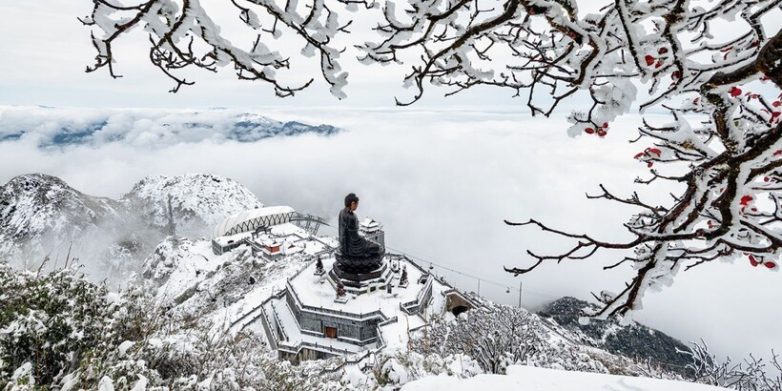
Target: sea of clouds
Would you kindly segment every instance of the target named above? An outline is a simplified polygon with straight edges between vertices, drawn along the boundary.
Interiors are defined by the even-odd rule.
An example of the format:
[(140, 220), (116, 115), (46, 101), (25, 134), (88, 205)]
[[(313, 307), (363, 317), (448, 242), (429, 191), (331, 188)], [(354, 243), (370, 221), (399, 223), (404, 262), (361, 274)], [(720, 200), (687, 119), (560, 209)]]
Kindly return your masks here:
[[(593, 136), (567, 137), (565, 118), (532, 118), (511, 107), (477, 111), (466, 109), (406, 110), (307, 108), (275, 108), (258, 109), (257, 114), (277, 120), (332, 125), (345, 130), (327, 137), (314, 134), (270, 138), (250, 143), (207, 137), (180, 142), (120, 142), (98, 139), (86, 144), (41, 148), (40, 139), (29, 137), (0, 142), (0, 183), (20, 174), (38, 172), (59, 176), (77, 189), (91, 195), (119, 197), (141, 178), (153, 174), (210, 173), (228, 176), (246, 185), (267, 205), (284, 204), (334, 220), (346, 192), (356, 192), (362, 200), (357, 214), (374, 218), (385, 224), (387, 245), (421, 259), (459, 287), (480, 292), (498, 302), (517, 305), (519, 283), (523, 283), (521, 303), (530, 309), (566, 294), (586, 299), (590, 291), (619, 290), (634, 271), (627, 267), (603, 272), (602, 267), (621, 259), (622, 253), (599, 253), (590, 260), (547, 265), (530, 274), (516, 278), (503, 271), (503, 267), (531, 265), (525, 250), (560, 251), (567, 242), (530, 228), (508, 227), (502, 220), (523, 221), (533, 217), (554, 227), (588, 233), (610, 241), (630, 238), (620, 225), (634, 212), (632, 208), (603, 200), (587, 201), (584, 193), (596, 194), (601, 183), (621, 195), (636, 190), (651, 203), (667, 203), (675, 186), (658, 183), (640, 187), (632, 182), (636, 177), (648, 175), (645, 166), (632, 158), (634, 154), (648, 145), (627, 143), (636, 136), (638, 116), (623, 117), (613, 123), (606, 138)], [(778, 307), (782, 295), (779, 274), (737, 262), (733, 264), (714, 262), (677, 275), (675, 286), (647, 295), (636, 319), (689, 342), (703, 337), (720, 354), (767, 353), (772, 348), (782, 349), (782, 338), (777, 329), (782, 320)], [(28, 115), (5, 108), (0, 114), (0, 130), (35, 126), (35, 113), (44, 109), (30, 109)], [(45, 118), (50, 128), (98, 115), (94, 110), (54, 110)], [(486, 279), (482, 281), (442, 269), (439, 265)]]

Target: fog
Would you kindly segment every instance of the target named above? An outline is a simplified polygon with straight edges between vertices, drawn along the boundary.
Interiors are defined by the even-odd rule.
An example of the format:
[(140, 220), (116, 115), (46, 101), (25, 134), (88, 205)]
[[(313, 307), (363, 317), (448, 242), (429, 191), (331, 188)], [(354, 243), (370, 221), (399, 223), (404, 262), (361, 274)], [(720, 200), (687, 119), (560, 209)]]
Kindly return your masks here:
[[(375, 218), (384, 224), (388, 246), (411, 255), (463, 289), (476, 291), (498, 302), (517, 305), (521, 283), (521, 304), (530, 309), (566, 294), (586, 299), (591, 291), (618, 290), (633, 271), (628, 267), (604, 272), (601, 267), (620, 259), (621, 254), (606, 252), (584, 261), (545, 265), (529, 275), (514, 277), (503, 271), (503, 266), (524, 266), (532, 263), (525, 250), (558, 251), (567, 243), (531, 228), (508, 227), (502, 220), (521, 221), (534, 217), (554, 227), (589, 233), (602, 239), (621, 240), (628, 237), (621, 226), (634, 209), (603, 200), (586, 201), (585, 192), (595, 194), (601, 182), (620, 195), (635, 189), (654, 202), (664, 202), (672, 186), (657, 184), (649, 188), (633, 187), (633, 179), (645, 173), (645, 166), (632, 158), (643, 146), (626, 142), (634, 136), (638, 117), (622, 117), (612, 125), (608, 137), (566, 137), (564, 119), (540, 119), (521, 114), (514, 106), (489, 111), (454, 108), (446, 110), (299, 109), (261, 108), (257, 112), (278, 120), (299, 120), (313, 124), (328, 123), (345, 129), (331, 138), (314, 135), (269, 139), (254, 143), (208, 140), (155, 147), (110, 143), (96, 145), (40, 149), (33, 141), (0, 142), (0, 182), (22, 173), (41, 172), (61, 177), (73, 187), (91, 195), (119, 197), (141, 178), (152, 174), (211, 173), (230, 177), (249, 187), (266, 205), (286, 204), (304, 212), (320, 215), (334, 221), (345, 193), (356, 192), (361, 199), (358, 216)], [(679, 274), (673, 286), (647, 295), (636, 319), (688, 342), (704, 338), (720, 356), (770, 352), (771, 348), (782, 349), (782, 336), (777, 329), (782, 317), (778, 309), (782, 293), (778, 274), (737, 261), (733, 264), (713, 262)], [(438, 265), (485, 279), (479, 284), (476, 278), (449, 272)]]

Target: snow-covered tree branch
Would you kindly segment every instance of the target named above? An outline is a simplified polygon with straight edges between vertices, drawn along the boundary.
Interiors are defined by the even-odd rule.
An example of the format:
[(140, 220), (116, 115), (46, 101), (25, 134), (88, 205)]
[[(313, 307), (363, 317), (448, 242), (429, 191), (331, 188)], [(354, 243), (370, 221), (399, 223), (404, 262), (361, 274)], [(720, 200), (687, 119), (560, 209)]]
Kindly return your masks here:
[[(575, 242), (571, 247), (545, 254), (528, 251), (532, 264), (505, 269), (517, 275), (529, 272), (545, 263), (587, 259), (604, 250), (624, 250), (626, 255), (605, 269), (631, 263), (637, 274), (616, 293), (604, 293), (598, 298), (606, 305), (593, 316), (623, 315), (638, 308), (646, 288), (669, 285), (677, 273), (719, 259), (742, 259), (752, 266), (776, 271), (782, 248), (782, 58), (782, 33), (778, 25), (782, 0), (660, 0), (607, 2), (597, 13), (582, 13), (574, 0), (385, 0), (377, 7), (364, 1), (361, 15), (379, 16), (381, 21), (373, 28), (378, 38), (357, 45), (362, 63), (396, 64), (410, 68), (403, 83), (412, 89), (412, 96), (396, 99), (400, 106), (417, 102), (431, 85), (448, 89), (447, 96), (479, 86), (508, 89), (525, 100), (530, 113), (548, 116), (565, 100), (587, 98), (587, 109), (571, 112), (569, 134), (606, 137), (614, 119), (632, 109), (667, 113), (667, 122), (646, 117), (640, 125), (636, 159), (650, 171), (636, 180), (637, 186), (655, 186), (665, 181), (680, 184), (682, 190), (666, 205), (653, 205), (634, 193), (626, 196), (613, 193), (605, 186), (588, 198), (605, 199), (637, 207), (639, 211), (624, 225), (633, 238), (623, 242), (599, 239), (590, 234), (573, 234), (535, 220), (507, 223), (514, 226), (530, 226)], [(224, 37), (197, 0), (150, 0), (130, 7), (97, 0), (92, 15), (83, 22), (93, 26), (97, 62), (88, 71), (107, 68), (114, 77), (112, 43), (133, 27), (141, 24), (150, 36), (150, 60), (177, 83), (173, 91), (190, 82), (174, 73), (190, 65), (214, 71), (218, 65), (233, 64), (240, 78), (270, 82), (279, 96), (289, 96), (310, 84), (287, 86), (277, 78), (275, 70), (289, 67), (291, 60), (266, 47), (283, 29), (304, 42), (303, 54), (319, 53), (322, 75), (338, 98), (347, 79), (337, 60), (341, 49), (332, 46), (332, 37), (346, 30), (334, 11), (339, 5), (357, 9), (355, 2), (343, 0), (313, 0), (304, 6), (292, 0), (283, 6), (269, 0), (233, 0), (242, 22), (260, 34), (250, 50), (239, 49)], [(206, 54), (196, 54), (195, 41), (208, 45)], [(272, 24), (259, 22), (258, 11), (268, 14)]]
[[(285, 44), (275, 41), (283, 35), (295, 37), (302, 46), (301, 55), (307, 57), (319, 56), (321, 76), (331, 87), (331, 93), (341, 100), (345, 95), (342, 89), (346, 83), (347, 72), (343, 72), (338, 60), (342, 49), (331, 44), (334, 36), (346, 31), (351, 22), (342, 23), (324, 0), (312, 0), (301, 4), (294, 0), (279, 4), (273, 0), (230, 0), (240, 20), (257, 38), (243, 46), (233, 44), (224, 34), (198, 0), (150, 0), (132, 5), (123, 5), (114, 0), (94, 0), (94, 7), (90, 16), (79, 20), (92, 28), (92, 41), (97, 53), (94, 64), (86, 68), (89, 73), (105, 67), (113, 78), (121, 77), (114, 68), (116, 59), (113, 47), (114, 42), (140, 25), (149, 36), (149, 61), (175, 82), (172, 92), (176, 92), (184, 85), (194, 84), (177, 73), (184, 68), (200, 68), (215, 72), (219, 66), (233, 65), (238, 79), (264, 82), (270, 84), (278, 97), (291, 96), (309, 86), (315, 77), (299, 84), (289, 84), (280, 78), (277, 71), (291, 68), (291, 60), (269, 46)], [(344, 0), (349, 7), (356, 7), (360, 1)]]

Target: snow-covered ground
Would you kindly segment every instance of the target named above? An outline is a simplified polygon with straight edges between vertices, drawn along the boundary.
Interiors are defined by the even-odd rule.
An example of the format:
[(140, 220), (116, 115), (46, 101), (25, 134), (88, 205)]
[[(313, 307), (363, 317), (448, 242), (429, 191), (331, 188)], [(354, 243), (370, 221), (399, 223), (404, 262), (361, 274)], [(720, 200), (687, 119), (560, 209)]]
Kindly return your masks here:
[(692, 383), (645, 378), (641, 377), (631, 377), (550, 369), (527, 366), (510, 366), (506, 375), (482, 374), (468, 378), (459, 378), (443, 375), (426, 377), (402, 386), (402, 391), (426, 391), (437, 390), (460, 391), (474, 391), (478, 390), (487, 391), (711, 391), (728, 390), (724, 388)]

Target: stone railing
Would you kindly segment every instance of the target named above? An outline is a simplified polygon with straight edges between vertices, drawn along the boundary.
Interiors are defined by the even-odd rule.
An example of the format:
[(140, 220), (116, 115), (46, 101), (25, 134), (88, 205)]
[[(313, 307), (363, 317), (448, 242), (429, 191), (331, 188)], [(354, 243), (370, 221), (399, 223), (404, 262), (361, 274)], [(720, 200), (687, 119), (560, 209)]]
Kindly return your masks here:
[(422, 290), (418, 294), (416, 298), (408, 302), (400, 303), (400, 308), (405, 312), (409, 314), (418, 314), (425, 303), (431, 298), (434, 279), (432, 275), (429, 275), (425, 284)]
[(286, 332), (284, 327), (279, 321), (280, 317), (273, 303), (272, 302), (271, 306), (274, 317), (275, 324), (279, 330), (282, 338), (283, 340), (288, 341), (289, 337)]
[(276, 350), (278, 347), (278, 340), (275, 333), (270, 330), (272, 330), (271, 323), (267, 313), (261, 305), (260, 310), (260, 314), (255, 317), (250, 323), (259, 318), (261, 319), (262, 325), (271, 349)]

